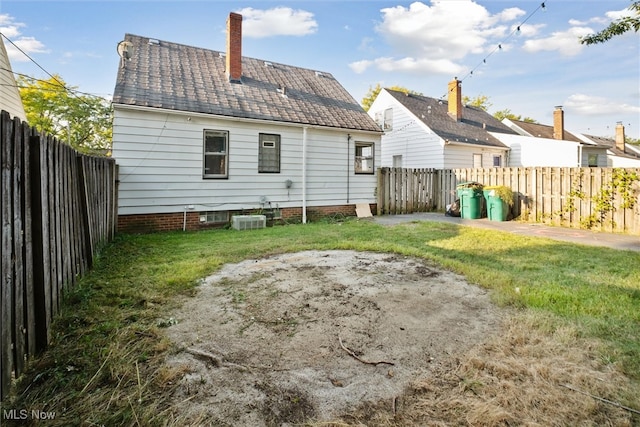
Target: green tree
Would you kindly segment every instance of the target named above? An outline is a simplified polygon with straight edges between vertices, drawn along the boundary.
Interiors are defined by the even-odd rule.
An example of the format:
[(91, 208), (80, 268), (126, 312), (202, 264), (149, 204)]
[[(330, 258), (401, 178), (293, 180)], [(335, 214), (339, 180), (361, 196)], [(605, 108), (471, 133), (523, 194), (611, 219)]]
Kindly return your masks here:
[[(362, 100), (361, 104), (365, 111), (368, 111), (376, 98), (382, 89), (381, 85), (378, 82), (374, 88), (370, 86), (368, 92)], [(422, 95), (422, 93), (407, 89), (401, 86), (390, 86), (389, 89), (411, 94), (418, 95)]]
[(628, 9), (632, 12), (632, 16), (627, 16), (613, 21), (608, 27), (597, 33), (585, 36), (580, 39), (581, 44), (589, 45), (603, 43), (609, 40), (615, 36), (621, 35), (632, 30), (638, 32), (640, 28), (640, 1), (633, 1)]
[(512, 120), (522, 121), (530, 123), (536, 123), (538, 122), (534, 119), (527, 117), (523, 119), (521, 115), (517, 115), (511, 112), (511, 110), (507, 108), (508, 109), (501, 110), (494, 113), (493, 116), (497, 119), (501, 121), (505, 118)]
[(485, 95), (479, 95), (474, 98), (471, 98), (467, 96), (462, 96), (462, 104), (467, 105), (482, 109), (482, 110), (487, 111), (491, 106), (493, 104), (489, 102), (489, 97)]
[(97, 96), (78, 94), (75, 87), (67, 87), (65, 83), (60, 76), (55, 75), (47, 80), (41, 80), (30, 77), (19, 76), (17, 80), (28, 123), (39, 131), (50, 135), (65, 143), (69, 143), (72, 147), (81, 152), (94, 155), (109, 155), (112, 139), (112, 124), (113, 114), (111, 104), (108, 100)]

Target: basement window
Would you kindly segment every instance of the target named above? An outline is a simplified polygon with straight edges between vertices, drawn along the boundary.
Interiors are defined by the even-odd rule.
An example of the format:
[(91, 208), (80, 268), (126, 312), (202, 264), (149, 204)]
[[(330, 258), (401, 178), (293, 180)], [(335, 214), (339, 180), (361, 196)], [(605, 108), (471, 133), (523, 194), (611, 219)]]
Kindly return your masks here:
[(258, 173), (280, 173), (280, 135), (272, 134), (266, 134), (260, 133), (259, 136), (258, 159)]
[(228, 178), (228, 152), (229, 132), (217, 130), (204, 130), (203, 159), (203, 178)]
[(229, 211), (208, 211), (204, 212), (199, 212), (199, 219), (200, 223), (213, 224), (220, 224), (229, 222)]
[(374, 143), (370, 142), (355, 142), (355, 165), (354, 169), (356, 174), (374, 174)]

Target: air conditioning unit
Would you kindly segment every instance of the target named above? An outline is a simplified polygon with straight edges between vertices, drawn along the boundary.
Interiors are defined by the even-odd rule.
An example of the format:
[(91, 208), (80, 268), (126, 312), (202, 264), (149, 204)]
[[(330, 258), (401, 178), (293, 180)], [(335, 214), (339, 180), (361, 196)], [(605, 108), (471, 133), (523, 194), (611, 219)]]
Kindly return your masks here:
[(232, 228), (236, 230), (249, 230), (265, 228), (266, 224), (266, 215), (237, 215), (232, 217)]

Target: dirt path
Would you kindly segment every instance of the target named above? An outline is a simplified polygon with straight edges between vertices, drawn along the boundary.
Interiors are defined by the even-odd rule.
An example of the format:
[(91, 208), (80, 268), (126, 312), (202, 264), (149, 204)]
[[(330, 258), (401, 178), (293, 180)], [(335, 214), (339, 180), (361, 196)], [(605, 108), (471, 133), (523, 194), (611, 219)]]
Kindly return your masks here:
[(215, 425), (252, 426), (288, 425), (310, 420), (330, 420), (366, 405), (388, 405), (391, 412), (411, 382), (426, 375), (497, 332), (501, 323), (499, 311), (491, 304), (487, 292), (466, 282), (463, 277), (434, 267), (419, 259), (387, 254), (346, 251), (308, 251), (227, 265), (217, 274), (206, 279), (195, 298), (188, 300), (179, 312), (171, 314), (179, 322), (166, 331), (178, 349), (167, 361), (168, 369), (184, 372), (173, 401), (186, 403), (180, 406), (183, 418), (195, 424), (201, 419)]

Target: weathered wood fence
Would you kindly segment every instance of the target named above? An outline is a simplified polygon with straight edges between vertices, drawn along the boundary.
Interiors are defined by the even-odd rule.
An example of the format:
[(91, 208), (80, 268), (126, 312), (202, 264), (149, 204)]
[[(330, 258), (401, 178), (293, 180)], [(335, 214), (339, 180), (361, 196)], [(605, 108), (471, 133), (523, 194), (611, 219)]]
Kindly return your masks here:
[(99, 246), (113, 237), (116, 226), (117, 210), (116, 167), (114, 159), (85, 156), (48, 136), (43, 136), (18, 119), (11, 119), (8, 113), (2, 111), (0, 118), (1, 166), (2, 197), (1, 201), (2, 227), (0, 302), (0, 401), (8, 391), (13, 377), (21, 374), (29, 357), (45, 349), (50, 339), (50, 325), (59, 308), (62, 296), (92, 264), (94, 255)]
[(444, 170), (430, 169), (378, 168), (377, 197), (378, 214), (395, 214), (432, 211), (442, 211), (457, 198), (457, 184), (472, 181), (486, 185), (506, 185), (514, 191), (515, 201), (512, 214), (522, 220), (576, 228), (587, 228), (604, 231), (640, 234), (640, 169), (531, 167), (527, 168), (502, 168), (448, 169)]

